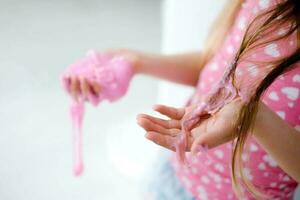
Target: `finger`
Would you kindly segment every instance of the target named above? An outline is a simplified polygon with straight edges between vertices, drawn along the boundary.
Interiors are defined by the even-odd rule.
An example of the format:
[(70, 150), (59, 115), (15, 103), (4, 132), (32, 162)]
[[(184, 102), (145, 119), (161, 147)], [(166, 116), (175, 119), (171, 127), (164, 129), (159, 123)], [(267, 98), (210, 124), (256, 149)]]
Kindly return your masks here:
[(94, 82), (90, 83), (90, 85), (91, 91), (94, 95), (99, 96), (101, 91), (101, 87), (95, 82)]
[[(218, 123), (218, 127), (214, 128), (207, 129), (208, 123), (209, 125), (208, 121), (203, 122), (200, 126), (192, 130), (192, 134), (198, 136), (195, 136), (196, 138), (193, 143), (191, 149), (192, 154), (196, 155), (202, 148), (202, 151), (205, 146), (209, 149), (210, 149), (225, 143), (233, 139), (232, 135), (231, 134), (227, 134), (228, 130), (226, 130), (226, 122), (225, 120), (221, 121), (219, 121), (223, 119), (219, 119)], [(217, 128), (219, 127), (225, 127), (223, 128)]]
[(154, 123), (159, 125), (167, 129), (175, 128), (177, 129), (181, 129), (181, 125), (179, 121), (177, 120), (172, 120), (174, 119), (168, 120), (166, 120), (158, 118), (145, 114), (140, 114), (139, 113), (138, 118), (145, 118), (153, 122)]
[(176, 108), (163, 105), (156, 105), (152, 108), (156, 111), (164, 115), (170, 117), (168, 118), (180, 120), (183, 116), (185, 113), (185, 109), (183, 108)]
[(71, 79), (68, 75), (68, 77), (64, 78), (65, 86), (68, 92), (71, 92)]
[(150, 140), (157, 144), (170, 150), (175, 151), (175, 149), (174, 145), (176, 141), (175, 142), (175, 138), (167, 135), (163, 135), (159, 133), (151, 131), (150, 131), (146, 133), (145, 137)]
[(75, 101), (78, 101), (78, 97), (79, 83), (77, 79), (78, 78), (72, 77), (71, 78), (71, 94)]
[(156, 124), (149, 120), (145, 118), (138, 118), (138, 124), (142, 127), (147, 131), (154, 131), (164, 135), (168, 135), (173, 137), (178, 135), (177, 134), (181, 131), (178, 129), (167, 129), (157, 124)]
[(80, 88), (84, 99), (87, 100), (88, 100), (89, 92), (90, 89), (88, 83), (87, 85), (87, 80), (86, 82), (85, 78), (81, 77), (83, 78), (80, 78)]

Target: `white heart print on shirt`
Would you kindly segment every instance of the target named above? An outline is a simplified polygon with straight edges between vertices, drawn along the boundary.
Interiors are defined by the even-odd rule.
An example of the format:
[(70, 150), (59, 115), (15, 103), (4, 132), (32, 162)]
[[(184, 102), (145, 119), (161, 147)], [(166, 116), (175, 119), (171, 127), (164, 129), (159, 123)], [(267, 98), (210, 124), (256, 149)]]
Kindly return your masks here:
[(263, 161), (264, 161), (270, 165), (272, 167), (276, 167), (277, 165), (276, 161), (274, 160), (273, 159), (271, 156), (266, 154), (266, 155), (263, 156)]
[(264, 50), (264, 52), (268, 55), (272, 57), (279, 57), (280, 55), (279, 50), (278, 52), (277, 44), (272, 43), (272, 44), (267, 45)]
[(288, 103), (288, 107), (292, 108), (294, 105), (294, 103), (290, 102)]
[(259, 5), (261, 9), (265, 9), (269, 7), (269, 0), (260, 0), (259, 3)]
[(295, 87), (285, 87), (281, 89), (282, 93), (284, 93), (287, 97), (288, 98), (292, 100), (296, 100), (298, 98), (299, 94), (299, 89)]
[(219, 67), (217, 63), (213, 62), (215, 63), (210, 64), (210, 69), (213, 71), (217, 71)]
[(295, 74), (297, 75), (294, 75), (292, 79), (294, 83), (295, 82), (298, 83), (296, 82), (300, 83), (300, 75), (299, 74)]
[(258, 149), (258, 147), (254, 144), (251, 143), (250, 146), (250, 151), (253, 152), (257, 151)]
[(245, 176), (248, 180), (252, 180), (253, 178), (253, 177), (249, 168), (244, 168), (243, 171)]
[(260, 163), (258, 166), (258, 169), (263, 170), (267, 169), (266, 168), (266, 165), (264, 163)]
[(246, 18), (245, 17), (241, 17), (238, 22), (238, 27), (240, 30), (244, 30), (246, 27)]
[(220, 150), (215, 150), (214, 153), (219, 159), (222, 159), (224, 156), (223, 152)]
[(270, 91), (269, 98), (274, 101), (278, 101), (279, 99), (278, 94), (274, 91), (272, 91), (271, 93)]

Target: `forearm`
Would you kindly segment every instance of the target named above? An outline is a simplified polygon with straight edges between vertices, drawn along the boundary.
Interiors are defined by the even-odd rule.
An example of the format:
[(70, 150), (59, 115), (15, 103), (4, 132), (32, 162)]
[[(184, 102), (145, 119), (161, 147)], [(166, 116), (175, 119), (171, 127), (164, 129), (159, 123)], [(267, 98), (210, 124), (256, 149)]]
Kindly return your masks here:
[(277, 115), (266, 106), (262, 103), (260, 103), (255, 124), (253, 132), (255, 138), (272, 157), (276, 161), (280, 167), (284, 170), (292, 177), (300, 183), (300, 146), (300, 134), (298, 131), (291, 127)]
[(135, 70), (137, 74), (144, 74), (153, 76), (170, 81), (178, 83), (192, 86), (196, 86), (198, 79), (199, 74), (203, 66), (207, 62), (201, 57), (203, 57), (201, 52), (193, 52), (189, 53), (174, 55), (149, 54), (145, 53), (138, 53), (138, 59), (137, 64)]

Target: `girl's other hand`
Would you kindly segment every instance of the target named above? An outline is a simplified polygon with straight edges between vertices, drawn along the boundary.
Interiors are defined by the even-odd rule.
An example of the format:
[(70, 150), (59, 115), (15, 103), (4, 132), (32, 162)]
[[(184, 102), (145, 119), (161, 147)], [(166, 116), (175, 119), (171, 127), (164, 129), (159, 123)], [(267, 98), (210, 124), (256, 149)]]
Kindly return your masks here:
[[(195, 154), (198, 153), (201, 148), (200, 146), (207, 146), (208, 148), (212, 148), (230, 141), (235, 137), (237, 115), (243, 103), (239, 99), (235, 99), (217, 112), (211, 115), (204, 117), (188, 135), (186, 151), (190, 151)], [(182, 120), (184, 120), (195, 107), (194, 106), (183, 108), (174, 108), (166, 106), (156, 105), (154, 110), (168, 117), (168, 121), (163, 119), (144, 114), (138, 114), (137, 121), (140, 126), (146, 130), (146, 138), (163, 147), (175, 151), (174, 145), (177, 141), (177, 137), (182, 128), (181, 126)]]
[[(139, 114), (137, 117), (137, 122), (144, 130), (145, 128), (146, 133), (145, 137), (150, 140), (159, 145), (168, 149), (175, 151), (174, 145), (176, 141), (176, 137), (177, 137), (181, 130), (181, 123), (184, 118), (194, 107), (194, 106), (182, 108), (175, 108), (163, 105), (156, 105), (152, 108), (156, 111), (168, 117), (170, 119), (163, 119), (155, 117), (145, 114)], [(188, 144), (187, 151), (189, 150), (194, 139), (193, 137), (188, 137)]]

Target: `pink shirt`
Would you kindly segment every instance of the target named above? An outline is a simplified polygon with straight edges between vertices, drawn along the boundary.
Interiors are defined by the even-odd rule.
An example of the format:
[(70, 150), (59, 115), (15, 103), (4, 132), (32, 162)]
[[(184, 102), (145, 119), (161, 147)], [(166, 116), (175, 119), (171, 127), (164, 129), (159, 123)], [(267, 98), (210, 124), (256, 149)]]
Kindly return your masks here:
[[(231, 156), (232, 147), (230, 142), (219, 146), (210, 150), (205, 154), (195, 157), (187, 154), (187, 158), (191, 164), (191, 169), (178, 164), (174, 155), (173, 163), (177, 176), (187, 190), (191, 192), (197, 199), (205, 200), (206, 199), (210, 200), (237, 199), (232, 189), (230, 176)], [(238, 49), (248, 24), (257, 14), (277, 4), (279, 0), (245, 0), (233, 26), (221, 48), (205, 67), (200, 74), (197, 89), (190, 102), (196, 102), (208, 93), (214, 84), (220, 80), (225, 69), (232, 60), (235, 53)], [(242, 156), (245, 168), (244, 171), (248, 179), (267, 194), (272, 196), (272, 199), (291, 199), (297, 186), (297, 182), (287, 175), (256, 141), (253, 137), (250, 137), (247, 142), (245, 151)], [(294, 69), (281, 76), (273, 82), (263, 97), (263, 102), (289, 124), (300, 132), (300, 63), (298, 62)], [(237, 80), (241, 85), (242, 91), (246, 93), (250, 91), (257, 83), (269, 70), (269, 67), (252, 61), (269, 61), (290, 55), (295, 49), (297, 44), (296, 39), (296, 35), (294, 34), (282, 40), (270, 43), (262, 47), (251, 51), (248, 55), (238, 66), (237, 71)], [(284, 25), (271, 33), (281, 35), (287, 30)], [(255, 199), (249, 193), (245, 193), (246, 199)]]

